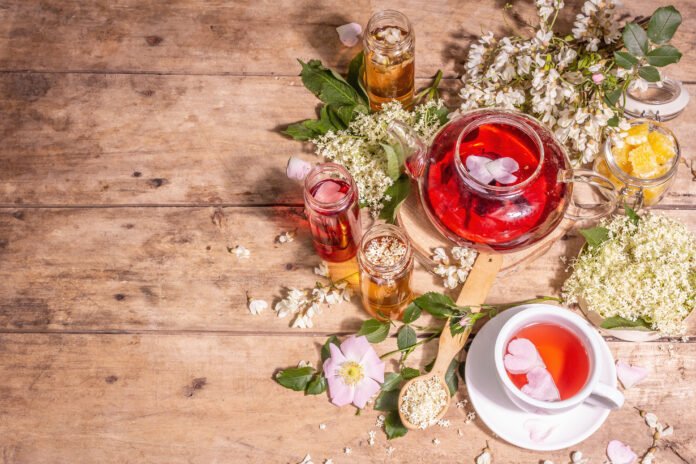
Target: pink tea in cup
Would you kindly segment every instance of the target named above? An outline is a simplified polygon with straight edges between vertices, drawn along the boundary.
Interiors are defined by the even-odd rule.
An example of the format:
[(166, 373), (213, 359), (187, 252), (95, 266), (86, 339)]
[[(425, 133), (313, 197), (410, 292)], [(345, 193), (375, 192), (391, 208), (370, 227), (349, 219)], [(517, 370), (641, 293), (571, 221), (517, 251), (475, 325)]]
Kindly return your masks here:
[(533, 323), (517, 331), (508, 342), (504, 357), (504, 365), (509, 378), (517, 388), (533, 398), (545, 401), (554, 401), (565, 400), (572, 397), (582, 389), (588, 380), (590, 369), (589, 355), (583, 343), (576, 335), (566, 328), (552, 323)]

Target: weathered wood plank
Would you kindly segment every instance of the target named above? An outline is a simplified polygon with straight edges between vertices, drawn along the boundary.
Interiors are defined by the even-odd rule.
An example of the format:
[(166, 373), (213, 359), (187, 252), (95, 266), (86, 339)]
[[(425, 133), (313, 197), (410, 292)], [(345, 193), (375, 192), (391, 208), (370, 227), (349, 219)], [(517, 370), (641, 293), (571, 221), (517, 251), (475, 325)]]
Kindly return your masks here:
[[(288, 327), (289, 319), (278, 319), (269, 311), (254, 318), (246, 309), (246, 294), (272, 302), (281, 296), (283, 287), (309, 288), (318, 278), (312, 270), (320, 261), (312, 248), (308, 230), (300, 208), (128, 208), (56, 209), (2, 209), (0, 213), (0, 329), (12, 331), (146, 331), (158, 330), (273, 332), (303, 332)], [(566, 275), (561, 256), (573, 257), (584, 241), (574, 232), (555, 244), (547, 254), (525, 267), (499, 277), (490, 294), (490, 302), (508, 302), (531, 298), (537, 295), (556, 295)], [(315, 319), (314, 332), (326, 333), (356, 331), (367, 316), (356, 297), (352, 302), (327, 310)], [(439, 280), (419, 268), (414, 287), (419, 293), (441, 288)], [(691, 211), (664, 211), (668, 215), (681, 219), (696, 231), (696, 218)], [(241, 244), (251, 250), (251, 259), (239, 260), (225, 248)], [(296, 241), (282, 245), (274, 244), (281, 231), (298, 230)]]
[[(278, 336), (274, 337), (199, 335), (6, 335), (0, 335), (0, 414), (0, 449), (5, 463), (99, 462), (204, 463), (214, 462), (297, 463), (309, 452), (317, 463), (331, 457), (336, 462), (471, 462), (488, 440), (496, 462), (515, 464), (551, 459), (555, 462), (568, 462), (571, 449), (550, 453), (523, 451), (499, 441), (478, 419), (465, 425), (465, 410), (452, 407), (447, 416), (452, 426), (413, 433), (389, 443), (374, 424), (378, 413), (370, 409), (357, 418), (352, 407), (339, 409), (328, 403), (325, 396), (307, 397), (276, 385), (270, 377), (277, 368), (296, 364), (301, 358), (316, 362), (322, 338)], [(658, 456), (660, 463), (696, 462), (696, 452), (692, 444), (696, 437), (690, 412), (696, 405), (692, 386), (696, 380), (696, 343), (674, 344), (669, 352), (667, 344), (653, 343), (645, 344), (611, 343), (615, 356), (646, 366), (651, 372), (648, 380), (628, 391), (626, 407), (612, 414), (600, 430), (573, 450), (580, 450), (593, 462), (605, 462), (604, 449), (610, 439), (620, 439), (642, 452), (650, 445), (650, 433), (633, 406), (654, 411), (661, 420), (675, 426), (675, 435), (666, 440)], [(432, 358), (434, 346), (413, 354), (412, 366), (422, 366)], [(394, 348), (393, 339), (378, 346), (379, 353)], [(377, 431), (374, 447), (367, 444), (369, 430)], [(395, 448), (390, 459), (386, 454), (387, 445)], [(344, 446), (353, 449), (349, 457), (343, 453)], [(457, 397), (465, 397), (465, 387), (461, 387)], [(442, 441), (438, 447), (432, 443), (434, 437)]]
[[(487, 29), (502, 34), (514, 21), (503, 21), (502, 2), (490, 0), (463, 5), (457, 2), (420, 0), (397, 5), (390, 2), (343, 2), (336, 0), (317, 3), (310, 0), (256, 1), (203, 1), (137, 2), (132, 0), (81, 2), (61, 2), (48, 0), (7, 2), (0, 11), (0, 70), (79, 71), (177, 73), (210, 73), (295, 75), (297, 71), (295, 58), (320, 58), (330, 65), (344, 67), (359, 48), (348, 49), (341, 45), (334, 30), (336, 26), (353, 21), (365, 24), (374, 10), (397, 7), (411, 19), (417, 34), (417, 75), (429, 76), (442, 66), (449, 75), (459, 74), (461, 65), (452, 59), (462, 60), (471, 35), (479, 35)], [(675, 1), (688, 25), (681, 28), (675, 43), (685, 55), (682, 63), (669, 72), (682, 79), (693, 79), (696, 63), (693, 58), (696, 35), (689, 25), (696, 16), (694, 4), (685, 0)], [(647, 0), (637, 0), (621, 10), (636, 15), (649, 15), (657, 5)], [(568, 29), (583, 0), (569, 1), (560, 23)], [(534, 18), (531, 2), (516, 2), (515, 6), (525, 18)]]
[[(0, 110), (5, 115), (0, 125), (3, 142), (0, 148), (0, 204), (11, 205), (217, 204), (248, 205), (302, 203), (301, 188), (285, 178), (284, 169), (288, 156), (305, 153), (307, 159), (316, 160), (310, 145), (292, 141), (279, 133), (288, 123), (314, 116), (315, 97), (303, 88), (298, 78), (253, 78), (222, 76), (154, 76), (10, 73), (0, 75)], [(696, 198), (696, 181), (685, 163), (680, 168), (677, 181), (663, 201), (664, 205), (693, 206)], [(681, 141), (685, 156), (691, 156), (696, 144), (689, 135), (696, 130), (696, 106), (692, 105), (680, 117), (669, 123)], [(688, 85), (692, 94), (696, 94), (696, 85)]]

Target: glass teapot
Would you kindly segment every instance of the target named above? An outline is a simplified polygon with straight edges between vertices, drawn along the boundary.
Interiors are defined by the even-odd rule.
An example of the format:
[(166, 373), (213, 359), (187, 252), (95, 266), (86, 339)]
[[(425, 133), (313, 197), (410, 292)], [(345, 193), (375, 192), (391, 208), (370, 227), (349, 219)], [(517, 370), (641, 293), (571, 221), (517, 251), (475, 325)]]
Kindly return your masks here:
[[(429, 220), (444, 236), (456, 244), (501, 252), (517, 251), (537, 243), (552, 232), (565, 216), (573, 220), (597, 218), (611, 213), (616, 207), (617, 196), (613, 184), (606, 178), (588, 169), (573, 169), (563, 145), (558, 142), (551, 131), (534, 118), (519, 112), (494, 108), (485, 108), (460, 114), (441, 127), (428, 147), (409, 126), (397, 121), (390, 124), (388, 131), (400, 144), (406, 159), (407, 173), (418, 182), (420, 199)], [(598, 204), (580, 205), (573, 201), (573, 187), (576, 182), (586, 183), (601, 192)]]

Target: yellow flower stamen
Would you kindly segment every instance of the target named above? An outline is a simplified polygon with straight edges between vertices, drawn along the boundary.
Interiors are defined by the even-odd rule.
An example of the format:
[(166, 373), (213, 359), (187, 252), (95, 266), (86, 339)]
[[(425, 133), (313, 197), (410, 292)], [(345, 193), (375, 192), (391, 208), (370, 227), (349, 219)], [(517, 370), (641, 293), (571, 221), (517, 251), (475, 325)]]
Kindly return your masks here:
[(352, 361), (345, 361), (341, 366), (339, 373), (343, 380), (345, 384), (351, 386), (356, 384), (360, 382), (364, 377), (364, 372), (363, 368), (359, 363)]

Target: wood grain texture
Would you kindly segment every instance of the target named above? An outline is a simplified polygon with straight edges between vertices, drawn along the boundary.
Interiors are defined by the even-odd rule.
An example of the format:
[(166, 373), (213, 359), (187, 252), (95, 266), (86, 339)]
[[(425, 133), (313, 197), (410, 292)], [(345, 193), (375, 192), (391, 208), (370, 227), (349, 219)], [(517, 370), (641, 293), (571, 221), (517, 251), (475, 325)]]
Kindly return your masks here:
[[(270, 310), (254, 318), (246, 308), (246, 294), (273, 303), (282, 295), (285, 287), (307, 288), (322, 279), (313, 274), (313, 267), (321, 262), (312, 249), (308, 228), (299, 208), (207, 208), (148, 208), (4, 209), (0, 214), (0, 329), (12, 331), (181, 331), (225, 331), (258, 333), (291, 332), (300, 335), (303, 331), (289, 328), (289, 319), (277, 319)], [(489, 295), (488, 302), (509, 302), (532, 298), (538, 295), (557, 295), (567, 275), (561, 257), (574, 257), (584, 241), (574, 230), (554, 244), (546, 254), (526, 266), (498, 277)], [(310, 332), (326, 333), (356, 331), (366, 316), (357, 298), (328, 310), (315, 319), (315, 327)], [(418, 265), (413, 289), (420, 293), (434, 290), (443, 291), (440, 279), (429, 274)], [(663, 211), (667, 215), (680, 219), (696, 230), (696, 218), (692, 211)], [(226, 250), (239, 243), (251, 250), (251, 259), (240, 260)], [(280, 232), (297, 229), (298, 235), (293, 242), (282, 245), (273, 243)]]
[[(0, 205), (119, 205), (160, 204), (297, 205), (302, 203), (301, 188), (284, 176), (288, 156), (299, 155), (316, 162), (311, 145), (290, 140), (278, 132), (292, 122), (313, 117), (317, 99), (301, 85), (299, 78), (207, 76), (159, 76), (8, 73), (0, 75), (0, 110), (4, 115), (0, 128), (3, 139), (0, 150)], [(680, 165), (676, 181), (660, 206), (691, 207), (696, 199), (696, 173), (696, 165)], [(696, 131), (696, 106), (692, 105), (677, 119), (670, 123), (691, 163), (696, 144), (690, 134)], [(696, 96), (696, 85), (688, 85), (690, 92)], [(448, 81), (448, 88), (457, 88), (457, 82)]]
[[(317, 2), (310, 0), (255, 1), (251, 0), (233, 1), (174, 0), (165, 4), (130, 0), (81, 2), (77, 1), (36, 0), (6, 2), (0, 12), (0, 69), (8, 70), (129, 72), (133, 73), (221, 74), (248, 75), (297, 75), (296, 59), (320, 58), (332, 66), (345, 67), (359, 46), (349, 49), (340, 45), (335, 28), (348, 22), (357, 22), (365, 26), (372, 12), (387, 8), (397, 8), (405, 13), (413, 23), (417, 39), (417, 72), (419, 76), (431, 76), (441, 67), (451, 76), (460, 74), (462, 58), (471, 36), (477, 36), (488, 29), (502, 35), (514, 26), (519, 34), (526, 32), (512, 20), (504, 21), (503, 8), (505, 2), (492, 0), (462, 3), (445, 0), (415, 0), (396, 4), (385, 0), (345, 2), (334, 0)], [(674, 42), (685, 55), (681, 65), (670, 68), (670, 72), (680, 79), (693, 80), (696, 64), (693, 58), (696, 38), (693, 28), (687, 26), (681, 28)], [(649, 0), (635, 0), (621, 10), (632, 15), (649, 15), (657, 6)], [(568, 31), (583, 0), (569, 0), (559, 23), (562, 30)], [(676, 2), (688, 26), (696, 16), (696, 8), (692, 2)], [(535, 22), (532, 2), (515, 2), (515, 7), (529, 22)]]
[[(615, 343), (610, 346), (615, 356), (649, 367), (650, 375), (642, 384), (626, 392), (627, 406), (611, 414), (603, 427), (588, 440), (575, 448), (551, 453), (535, 453), (514, 448), (495, 438), (479, 420), (464, 424), (466, 410), (452, 406), (446, 416), (452, 423), (448, 429), (437, 427), (386, 443), (385, 435), (374, 426), (378, 412), (369, 409), (357, 418), (352, 407), (336, 408), (324, 396), (310, 397), (280, 387), (270, 379), (276, 368), (295, 365), (301, 358), (316, 363), (323, 338), (278, 336), (274, 337), (209, 335), (0, 335), (0, 414), (0, 454), (6, 463), (131, 462), (166, 463), (248, 462), (253, 463), (297, 463), (309, 452), (317, 463), (331, 457), (336, 463), (353, 462), (471, 462), (488, 440), (497, 464), (535, 463), (547, 458), (559, 463), (568, 462), (571, 450), (580, 450), (594, 463), (604, 462), (604, 450), (609, 439), (620, 439), (641, 452), (649, 446), (651, 434), (633, 407), (647, 408), (675, 427), (675, 435), (666, 440), (658, 455), (659, 463), (681, 464), (696, 462), (690, 411), (696, 407), (693, 385), (696, 380), (696, 344), (673, 344), (670, 355), (668, 345), (658, 343), (641, 344)], [(411, 365), (421, 367), (432, 358), (434, 345), (411, 357)], [(389, 339), (376, 348), (382, 353), (394, 347), (396, 341)], [(378, 431), (374, 446), (367, 445), (369, 430)], [(456, 399), (465, 398), (465, 389), (462, 385)], [(393, 456), (387, 457), (386, 446), (394, 446)], [(349, 457), (343, 453), (344, 446), (353, 449)], [(432, 444), (434, 437), (442, 441), (438, 447)]]

